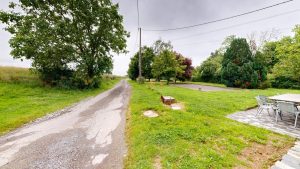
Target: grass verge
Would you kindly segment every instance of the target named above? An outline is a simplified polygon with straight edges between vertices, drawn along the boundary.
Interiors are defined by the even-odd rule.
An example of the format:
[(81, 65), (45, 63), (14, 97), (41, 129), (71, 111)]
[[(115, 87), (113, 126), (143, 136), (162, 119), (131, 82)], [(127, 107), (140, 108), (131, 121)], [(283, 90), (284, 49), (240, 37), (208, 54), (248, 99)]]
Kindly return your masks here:
[[(102, 92), (111, 88), (118, 82), (119, 82), (120, 78), (117, 78), (113, 80), (103, 80), (101, 87), (97, 89), (83, 90), (71, 90), (57, 88), (45, 87), (39, 85), (38, 78), (31, 74), (28, 69), (16, 68), (9, 68), (0, 68), (0, 73), (6, 72), (6, 74), (1, 74), (0, 77), (0, 136), (35, 119), (73, 104), (87, 97), (96, 95)], [(17, 79), (23, 79), (21, 80), (16, 80)]]
[[(226, 115), (255, 106), (256, 104), (254, 97), (260, 94), (268, 96), (283, 93), (300, 93), (300, 90), (285, 90), (279, 89), (257, 90), (239, 90), (233, 91), (203, 92), (178, 87), (152, 83), (147, 83), (143, 85), (139, 85), (134, 82), (130, 82), (132, 86), (132, 96), (130, 104), (130, 113), (127, 124), (128, 154), (124, 168), (154, 168), (161, 165), (164, 168), (184, 168), (188, 169), (193, 168), (252, 168), (257, 159), (264, 158), (260, 162), (258, 168), (266, 168), (272, 164), (285, 153), (288, 148), (292, 146), (294, 139), (290, 137), (274, 133), (264, 129), (255, 127), (234, 121), (225, 117)], [(172, 96), (185, 105), (185, 111), (174, 111), (163, 105), (160, 100), (160, 94)], [(143, 111), (151, 109), (157, 111), (160, 116), (156, 118), (147, 118), (142, 115)], [(261, 146), (267, 148), (269, 153), (265, 155), (254, 152), (254, 156), (252, 150)], [(253, 154), (247, 158), (247, 153)]]

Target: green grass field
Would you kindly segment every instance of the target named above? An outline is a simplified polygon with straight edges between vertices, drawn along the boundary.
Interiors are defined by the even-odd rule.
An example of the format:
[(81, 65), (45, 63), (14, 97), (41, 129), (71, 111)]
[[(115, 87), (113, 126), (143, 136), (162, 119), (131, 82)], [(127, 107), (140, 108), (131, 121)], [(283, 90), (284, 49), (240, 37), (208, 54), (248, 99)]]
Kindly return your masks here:
[[(134, 82), (130, 82), (133, 87), (127, 126), (127, 135), (129, 151), (125, 164), (127, 168), (133, 169), (140, 168), (155, 168), (160, 165), (164, 168), (186, 168), (184, 169), (199, 168), (267, 168), (282, 156), (293, 143), (294, 139), (288, 136), (276, 134), (267, 130), (240, 123), (226, 118), (225, 116), (232, 113), (252, 107), (256, 106), (255, 96), (262, 94), (267, 96), (283, 93), (300, 93), (300, 90), (281, 90), (277, 89), (259, 90), (245, 90), (210, 92), (206, 92), (196, 91), (178, 87), (154, 83), (147, 83), (143, 85), (139, 85)], [(185, 105), (185, 111), (174, 111), (163, 105), (160, 100), (160, 94), (172, 96)], [(271, 155), (264, 157), (259, 157), (260, 154), (244, 155), (249, 151), (254, 151), (255, 146), (261, 146), (266, 148), (271, 151)], [(147, 118), (143, 116), (142, 112), (149, 109), (157, 111), (160, 116), (156, 118)], [(258, 164), (257, 158), (262, 160), (259, 166), (253, 167), (253, 164)]]
[(31, 71), (27, 68), (11, 67), (1, 67), (0, 65), (0, 82), (9, 83), (22, 83), (39, 85), (40, 83), (40, 82), (36, 74)]
[(43, 116), (47, 114), (63, 108), (81, 100), (87, 97), (96, 95), (114, 86), (120, 79), (118, 78), (111, 80), (104, 79), (100, 88), (91, 90), (71, 90), (55, 88), (45, 87), (41, 86), (36, 75), (32, 74), (28, 69), (7, 67), (0, 67), (0, 135), (1, 135), (35, 119)]

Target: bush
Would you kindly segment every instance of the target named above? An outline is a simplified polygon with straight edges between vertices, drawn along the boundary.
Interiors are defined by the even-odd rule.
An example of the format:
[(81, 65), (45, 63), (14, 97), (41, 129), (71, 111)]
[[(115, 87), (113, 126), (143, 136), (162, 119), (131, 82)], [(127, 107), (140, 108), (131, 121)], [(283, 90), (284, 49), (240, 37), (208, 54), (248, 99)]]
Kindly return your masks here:
[(102, 79), (105, 80), (113, 80), (117, 78), (117, 77), (111, 74), (104, 74), (103, 76), (102, 74)]
[(137, 80), (137, 82), (141, 84), (145, 83), (145, 78), (143, 77), (138, 77)]
[(271, 82), (268, 80), (265, 81), (261, 83), (260, 84), (258, 87), (260, 89), (266, 89), (271, 87)]
[(221, 65), (223, 57), (223, 55), (218, 51), (211, 53), (210, 57), (201, 64), (200, 66), (196, 67), (196, 69), (192, 80), (195, 81), (199, 81), (217, 83), (221, 83), (221, 69), (222, 65)]
[(278, 76), (280, 77), (277, 77), (271, 81), (272, 87), (277, 88), (287, 88), (300, 89), (300, 83), (297, 81), (292, 79), (292, 78), (282, 76)]

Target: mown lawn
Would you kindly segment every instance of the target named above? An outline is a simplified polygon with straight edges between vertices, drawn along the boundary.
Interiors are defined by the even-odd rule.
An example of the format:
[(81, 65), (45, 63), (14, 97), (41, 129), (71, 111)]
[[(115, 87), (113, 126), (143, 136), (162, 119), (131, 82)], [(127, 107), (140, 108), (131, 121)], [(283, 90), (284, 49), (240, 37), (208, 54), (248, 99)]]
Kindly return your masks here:
[[(134, 82), (130, 82), (132, 86), (132, 96), (130, 104), (130, 111), (128, 112), (127, 135), (129, 151), (125, 164), (125, 168), (156, 168), (161, 165), (164, 168), (184, 168), (188, 169), (205, 168), (251, 168), (251, 164), (255, 163), (257, 157), (249, 156), (243, 156), (243, 150), (251, 148), (255, 144), (266, 146), (273, 150), (270, 156), (264, 157), (263, 164), (259, 167), (267, 168), (283, 155), (283, 153), (293, 144), (294, 139), (290, 137), (276, 134), (267, 130), (240, 123), (229, 119), (225, 117), (226, 115), (255, 106), (256, 104), (254, 97), (261, 94), (268, 96), (283, 93), (300, 93), (300, 90), (282, 90), (278, 89), (258, 90), (239, 90), (233, 91), (203, 92), (178, 87), (152, 83), (147, 83), (143, 85), (139, 85)], [(181, 111), (174, 111), (163, 105), (160, 100), (160, 94), (172, 96), (185, 105), (185, 110)], [(161, 115), (156, 118), (147, 118), (143, 116), (143, 111), (151, 109), (155, 110)]]
[(109, 80), (105, 79), (102, 83), (100, 89), (86, 90), (70, 90), (58, 88), (45, 87), (41, 86), (37, 80), (38, 78), (30, 74), (27, 69), (14, 68), (0, 67), (0, 72), (3, 74), (0, 74), (0, 136), (18, 127), (35, 119), (43, 116), (47, 114), (63, 108), (81, 100), (87, 97), (96, 95), (108, 89), (113, 87), (120, 79)]

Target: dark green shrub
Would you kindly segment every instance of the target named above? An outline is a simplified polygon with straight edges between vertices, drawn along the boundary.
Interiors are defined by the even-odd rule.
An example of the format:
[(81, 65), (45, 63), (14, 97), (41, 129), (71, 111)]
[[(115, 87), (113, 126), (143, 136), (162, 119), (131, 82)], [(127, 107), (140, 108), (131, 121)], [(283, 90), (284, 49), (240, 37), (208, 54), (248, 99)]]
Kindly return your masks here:
[(280, 76), (272, 80), (271, 85), (272, 83), (272, 87), (277, 88), (287, 88), (300, 89), (300, 82), (299, 82), (288, 77)]
[(260, 89), (266, 89), (271, 87), (271, 83), (270, 80), (267, 80), (261, 83), (260, 84), (258, 87)]
[(267, 73), (261, 54), (258, 52), (254, 55), (251, 53), (250, 48), (245, 38), (235, 38), (231, 43), (229, 47), (226, 51), (222, 62), (221, 77), (222, 81), (225, 85), (229, 87), (252, 88), (258, 88), (261, 82), (265, 81)]

